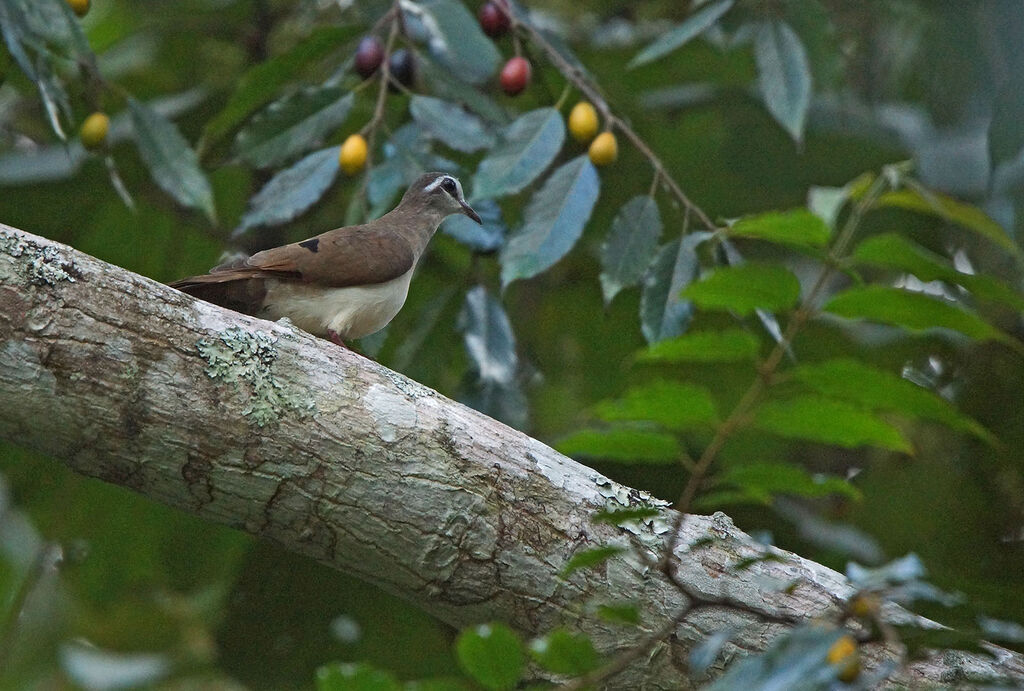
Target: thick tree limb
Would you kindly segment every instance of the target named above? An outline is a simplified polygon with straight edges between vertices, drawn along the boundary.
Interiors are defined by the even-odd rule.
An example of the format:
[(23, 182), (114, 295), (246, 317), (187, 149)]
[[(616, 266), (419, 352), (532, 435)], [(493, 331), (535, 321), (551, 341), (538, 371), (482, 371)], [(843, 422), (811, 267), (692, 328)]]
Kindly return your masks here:
[[(594, 511), (646, 502), (646, 497), (562, 456), (545, 445), (364, 358), (286, 326), (225, 311), (58, 244), (0, 225), (0, 437), (54, 456), (80, 472), (132, 489), (162, 502), (263, 537), (383, 587), (457, 627), (498, 618), (527, 633), (542, 633), (561, 623), (588, 632), (600, 649), (610, 654), (658, 629), (686, 607), (680, 591), (630, 553), (561, 581), (558, 574), (575, 552), (609, 542), (636, 547), (655, 557), (672, 516), (628, 529), (590, 523)], [(780, 558), (739, 571), (730, 565), (765, 552), (722, 514), (687, 517), (680, 542), (680, 578), (693, 593), (726, 598), (740, 607), (700, 606), (675, 629), (675, 634), (611, 681), (614, 688), (679, 689), (693, 685), (684, 670), (687, 649), (707, 632), (731, 625), (742, 630), (728, 654), (763, 649), (788, 619), (831, 615), (851, 590), (841, 574), (787, 552), (773, 550)], [(995, 658), (948, 652), (914, 664), (898, 677), (900, 684), (961, 682), (972, 674), (1024, 680), (1022, 657), (993, 647)], [(628, 601), (639, 606), (644, 624), (638, 629), (605, 623), (592, 614), (596, 604)], [(868, 653), (871, 665), (893, 654), (876, 646)], [(709, 544), (687, 552), (689, 544), (710, 537)], [(784, 593), (771, 585), (796, 583)]]

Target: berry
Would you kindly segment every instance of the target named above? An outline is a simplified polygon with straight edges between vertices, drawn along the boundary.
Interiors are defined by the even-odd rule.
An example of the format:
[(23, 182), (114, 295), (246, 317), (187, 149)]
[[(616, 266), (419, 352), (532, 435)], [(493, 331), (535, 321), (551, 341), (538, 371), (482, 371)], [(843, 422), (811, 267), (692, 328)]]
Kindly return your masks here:
[(340, 148), (339, 153), (339, 163), (342, 170), (348, 175), (353, 175), (361, 170), (364, 166), (367, 160), (368, 150), (367, 143), (364, 137), (359, 134), (353, 134), (346, 139)]
[(573, 108), (570, 113), (568, 120), (568, 128), (573, 138), (582, 143), (589, 142), (597, 133), (599, 125), (597, 113), (593, 105), (588, 102), (579, 102)]
[(618, 148), (617, 141), (613, 133), (607, 131), (600, 134), (594, 139), (589, 148), (589, 157), (593, 164), (599, 166), (604, 166), (612, 163), (617, 159), (618, 153)]
[(826, 658), (829, 663), (839, 667), (838, 677), (841, 681), (849, 683), (856, 679), (860, 672), (860, 662), (856, 642), (850, 635), (843, 635), (828, 650)]
[(105, 114), (101, 112), (94, 112), (86, 118), (81, 126), (79, 133), (82, 145), (89, 150), (93, 150), (102, 146), (106, 139), (109, 128), (109, 117)]
[(375, 36), (369, 35), (361, 39), (358, 45), (355, 55), (355, 68), (358, 74), (365, 80), (377, 71), (383, 60), (384, 54), (384, 47), (380, 39)]
[(487, 2), (481, 6), (478, 15), (478, 19), (481, 27), (485, 34), (492, 38), (497, 38), (505, 34), (510, 29), (510, 20), (505, 10), (494, 2)]
[(522, 92), (530, 82), (532, 73), (532, 69), (529, 61), (522, 57), (517, 56), (510, 59), (505, 65), (501, 71), (500, 76), (500, 84), (505, 93), (510, 96), (514, 96)]
[(389, 61), (389, 70), (392, 78), (400, 84), (406, 87), (411, 87), (415, 77), (415, 65), (412, 53), (405, 49), (400, 49), (391, 54)]
[(67, 0), (68, 4), (78, 17), (84, 17), (89, 11), (91, 3), (91, 0)]

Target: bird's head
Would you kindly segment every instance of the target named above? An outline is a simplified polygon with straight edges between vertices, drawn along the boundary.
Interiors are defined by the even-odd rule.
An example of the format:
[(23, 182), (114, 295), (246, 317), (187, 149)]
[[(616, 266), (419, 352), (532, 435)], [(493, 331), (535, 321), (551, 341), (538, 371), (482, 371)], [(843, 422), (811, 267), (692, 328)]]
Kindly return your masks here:
[(483, 224), (480, 217), (465, 200), (461, 184), (457, 178), (442, 172), (431, 172), (420, 176), (410, 187), (402, 201), (402, 205), (414, 200), (430, 209), (439, 213), (443, 217), (456, 213), (462, 213), (479, 224)]

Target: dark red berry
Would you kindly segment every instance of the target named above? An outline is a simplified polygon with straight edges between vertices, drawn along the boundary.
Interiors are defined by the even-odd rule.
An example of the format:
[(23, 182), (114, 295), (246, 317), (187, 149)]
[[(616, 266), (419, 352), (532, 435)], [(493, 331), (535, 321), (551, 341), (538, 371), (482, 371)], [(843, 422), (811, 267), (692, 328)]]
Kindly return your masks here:
[(510, 21), (508, 16), (504, 9), (493, 2), (486, 2), (480, 9), (478, 15), (478, 20), (483, 31), (489, 36), (493, 38), (497, 38), (505, 34), (510, 29)]
[(375, 36), (370, 35), (363, 38), (358, 45), (355, 57), (355, 68), (358, 74), (364, 79), (370, 77), (379, 67), (383, 61), (384, 53), (384, 47), (380, 39)]
[(522, 57), (517, 56), (510, 59), (503, 68), (500, 74), (500, 83), (503, 90), (510, 96), (514, 96), (522, 92), (530, 82), (532, 71), (529, 61)]
[(390, 55), (389, 64), (389, 70), (393, 79), (405, 87), (411, 87), (413, 83), (415, 74), (415, 67), (413, 55), (407, 49), (399, 49)]

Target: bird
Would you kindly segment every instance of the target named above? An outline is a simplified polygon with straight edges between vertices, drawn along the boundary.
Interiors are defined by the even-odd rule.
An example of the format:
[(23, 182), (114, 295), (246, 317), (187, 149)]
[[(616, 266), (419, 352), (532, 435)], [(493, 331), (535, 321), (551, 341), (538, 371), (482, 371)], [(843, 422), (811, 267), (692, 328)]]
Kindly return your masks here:
[(202, 300), (253, 316), (275, 320), (286, 318), (296, 327), (347, 348), (345, 341), (362, 338), (383, 329), (397, 314), (405, 303), (415, 266), (443, 219), (458, 212), (483, 225), (480, 217), (465, 200), (460, 180), (444, 172), (428, 172), (414, 180), (395, 209), (368, 223), (334, 229), (302, 241), (273, 248), (216, 266), (208, 273), (175, 281), (168, 285)]

